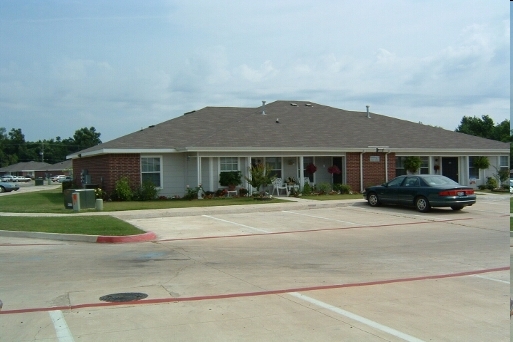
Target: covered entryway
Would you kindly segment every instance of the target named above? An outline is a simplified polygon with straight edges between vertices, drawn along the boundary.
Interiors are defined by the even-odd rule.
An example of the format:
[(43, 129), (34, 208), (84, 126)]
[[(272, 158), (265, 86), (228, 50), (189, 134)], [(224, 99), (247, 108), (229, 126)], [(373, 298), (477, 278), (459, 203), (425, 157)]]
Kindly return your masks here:
[(442, 157), (442, 175), (443, 175), (457, 182), (459, 182), (458, 175), (458, 171), (459, 167), (458, 162), (458, 157)]

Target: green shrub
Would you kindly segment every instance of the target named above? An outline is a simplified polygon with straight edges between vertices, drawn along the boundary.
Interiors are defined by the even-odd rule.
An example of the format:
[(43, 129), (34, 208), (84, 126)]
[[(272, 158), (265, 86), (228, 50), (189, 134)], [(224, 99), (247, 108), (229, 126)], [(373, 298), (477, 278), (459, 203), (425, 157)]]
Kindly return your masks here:
[(128, 177), (125, 176), (116, 181), (114, 192), (112, 196), (114, 200), (123, 201), (128, 201), (132, 200), (133, 196), (133, 192), (130, 186)]
[(158, 192), (159, 191), (151, 180), (145, 180), (140, 188), (136, 190), (133, 196), (134, 199), (140, 201), (144, 201), (153, 200), (157, 198)]
[(333, 189), (341, 194), (351, 194), (352, 192), (350, 185), (344, 184), (335, 184), (333, 187)]
[(322, 182), (322, 183), (317, 184), (317, 188), (320, 194), (326, 194), (330, 193), (332, 189), (331, 184), (326, 182)]
[(183, 199), (187, 200), (191, 200), (198, 199), (198, 193), (200, 189), (200, 187), (196, 187), (194, 188), (187, 186), (186, 190), (186, 194), (184, 195)]
[(312, 193), (312, 188), (309, 183), (305, 183), (303, 189), (303, 195), (311, 195)]
[(496, 179), (493, 177), (488, 177), (487, 180), (486, 185), (487, 189), (492, 190), (498, 187), (498, 183)]

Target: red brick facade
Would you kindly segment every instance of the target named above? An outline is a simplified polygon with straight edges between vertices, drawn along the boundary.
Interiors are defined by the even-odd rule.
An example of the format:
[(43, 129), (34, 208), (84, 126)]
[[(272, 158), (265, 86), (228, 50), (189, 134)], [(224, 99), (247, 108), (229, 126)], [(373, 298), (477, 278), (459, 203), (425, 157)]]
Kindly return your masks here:
[(114, 191), (116, 181), (125, 176), (129, 178), (130, 185), (134, 188), (140, 187), (140, 180), (141, 176), (140, 167), (140, 154), (108, 154), (98, 156), (73, 159), (74, 180), (76, 184), (80, 184), (81, 171), (86, 168), (91, 178), (91, 184), (97, 184), (110, 195)]
[[(386, 179), (386, 175), (385, 158), (388, 158), (388, 180), (395, 178), (395, 154), (391, 153), (387, 154), (382, 152), (378, 153), (373, 152), (371, 153), (368, 152), (363, 154), (362, 158), (363, 164), (363, 188), (369, 186), (383, 183)], [(357, 191), (361, 189), (360, 164), (360, 153), (347, 153), (346, 158), (347, 184), (351, 186), (351, 188)], [(371, 157), (379, 157), (379, 161), (371, 161)]]

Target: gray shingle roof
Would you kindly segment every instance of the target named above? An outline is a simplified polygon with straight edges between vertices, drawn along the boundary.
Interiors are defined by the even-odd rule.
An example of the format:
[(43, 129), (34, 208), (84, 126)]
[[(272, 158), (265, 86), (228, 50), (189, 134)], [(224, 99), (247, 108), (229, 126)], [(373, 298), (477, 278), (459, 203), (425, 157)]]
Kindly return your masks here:
[(186, 149), (192, 151), (234, 149), (248, 150), (252, 148), (293, 149), (331, 149), (340, 149), (340, 151), (368, 148), (368, 146), (387, 146), (391, 149), (448, 150), (509, 150), (509, 144), (482, 138), (373, 113), (368, 118), (366, 112), (348, 111), (305, 101), (276, 101), (265, 106), (266, 115), (262, 115), (262, 108), (208, 107), (164, 122), (79, 152), (83, 153), (106, 150), (155, 149)]

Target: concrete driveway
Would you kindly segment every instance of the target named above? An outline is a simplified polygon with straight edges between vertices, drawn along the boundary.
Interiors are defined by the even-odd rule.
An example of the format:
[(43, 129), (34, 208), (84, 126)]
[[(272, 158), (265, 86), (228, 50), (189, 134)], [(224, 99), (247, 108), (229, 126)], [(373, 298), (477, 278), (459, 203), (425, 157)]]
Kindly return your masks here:
[[(507, 238), (509, 227), (509, 196), (480, 196), (476, 205), (459, 212), (441, 209), (422, 215), (411, 209), (389, 207), (371, 208), (362, 201), (327, 208), (292, 205), (252, 211), (202, 211), (190, 216), (166, 216), (147, 213), (140, 218), (129, 213), (117, 215), (137, 226), (157, 233), (158, 241), (136, 244), (109, 245), (13, 238), (2, 238), (0, 245), (0, 298), (3, 302), (0, 320), (1, 340), (23, 341), (167, 341), (171, 340), (214, 341), (508, 341), (510, 324), (506, 313), (509, 305), (510, 280)], [(148, 295), (143, 299), (126, 302), (109, 302), (99, 298), (120, 293), (122, 298), (135, 294)]]

